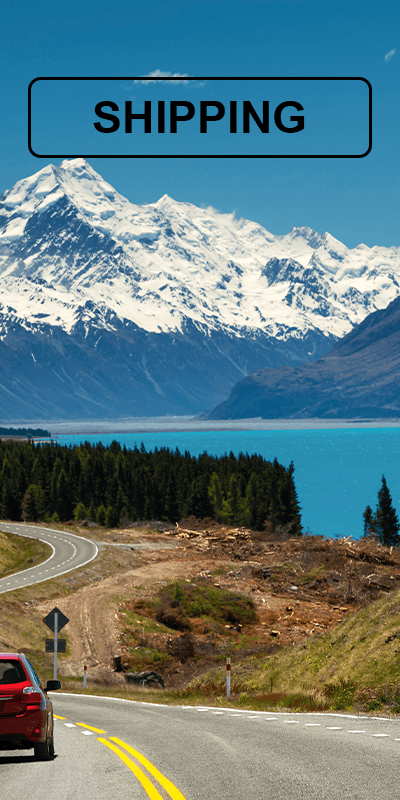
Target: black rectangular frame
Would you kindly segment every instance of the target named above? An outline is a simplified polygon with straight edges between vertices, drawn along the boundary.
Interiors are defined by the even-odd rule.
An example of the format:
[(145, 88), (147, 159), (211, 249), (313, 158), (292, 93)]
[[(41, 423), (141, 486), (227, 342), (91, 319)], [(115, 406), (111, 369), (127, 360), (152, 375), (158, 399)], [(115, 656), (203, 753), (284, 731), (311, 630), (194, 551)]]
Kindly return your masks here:
[(368, 148), (364, 153), (355, 155), (337, 154), (305, 154), (301, 155), (295, 154), (251, 154), (247, 155), (203, 154), (162, 155), (146, 154), (117, 154), (113, 155), (107, 154), (80, 153), (68, 154), (47, 154), (41, 155), (35, 152), (32, 147), (32, 86), (39, 81), (142, 81), (148, 77), (151, 81), (182, 81), (183, 76), (177, 77), (168, 76), (160, 77), (147, 76), (127, 77), (54, 77), (37, 77), (30, 82), (28, 88), (28, 149), (34, 157), (47, 159), (52, 158), (363, 158), (371, 152), (372, 146), (372, 85), (368, 80), (362, 77), (217, 77), (194, 77), (184, 76), (184, 81), (208, 81), (213, 80), (246, 81), (258, 81), (262, 80), (277, 81), (363, 81), (368, 87), (369, 106), (368, 133)]

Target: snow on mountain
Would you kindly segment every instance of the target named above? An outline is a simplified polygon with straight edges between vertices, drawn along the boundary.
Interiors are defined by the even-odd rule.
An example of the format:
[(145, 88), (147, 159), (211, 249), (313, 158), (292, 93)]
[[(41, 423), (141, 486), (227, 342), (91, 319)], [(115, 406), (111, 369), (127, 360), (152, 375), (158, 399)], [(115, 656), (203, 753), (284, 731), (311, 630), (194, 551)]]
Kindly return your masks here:
[(241, 329), (254, 328), (285, 339), (295, 327), (300, 335), (313, 328), (339, 338), (373, 310), (384, 307), (400, 292), (400, 248), (366, 248), (363, 244), (351, 251), (327, 233), (322, 236), (308, 228), (295, 228), (286, 235), (274, 236), (258, 224), (187, 203), (175, 202), (165, 194), (158, 202), (139, 207), (120, 195), (82, 159), (63, 162), (59, 168), (50, 165), (18, 183), (0, 198), (0, 244), (1, 304), (14, 310), (16, 317), (33, 323), (45, 307), (48, 322), (70, 331), (76, 321), (78, 310), (89, 300), (148, 331), (181, 330), (185, 318), (208, 328), (228, 327), (240, 335)]
[(240, 377), (264, 366), (295, 365), (325, 354), (337, 340), (372, 311), (383, 308), (400, 293), (400, 248), (366, 247), (347, 248), (328, 233), (322, 235), (306, 227), (293, 228), (287, 235), (275, 236), (256, 223), (164, 196), (154, 203), (137, 206), (118, 193), (81, 158), (50, 165), (21, 181), (0, 197), (0, 332), (2, 375), (0, 390), (0, 416), (16, 412), (9, 395), (17, 398), (24, 416), (23, 386), (18, 384), (21, 369), (26, 369), (37, 415), (44, 404), (37, 387), (38, 374), (46, 387), (56, 374), (58, 390), (51, 389), (54, 416), (76, 413), (192, 413), (217, 404)]

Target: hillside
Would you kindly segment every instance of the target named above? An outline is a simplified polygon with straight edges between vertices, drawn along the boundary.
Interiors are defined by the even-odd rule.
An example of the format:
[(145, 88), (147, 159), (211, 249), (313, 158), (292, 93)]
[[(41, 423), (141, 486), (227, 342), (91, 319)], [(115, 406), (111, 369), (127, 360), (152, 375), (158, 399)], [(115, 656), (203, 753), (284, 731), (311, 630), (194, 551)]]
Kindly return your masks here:
[[(89, 691), (115, 692), (123, 696), (138, 696), (141, 690), (126, 685), (124, 671), (156, 670), (165, 680), (164, 699), (186, 697), (202, 702), (223, 702), (225, 657), (232, 657), (232, 688), (235, 702), (270, 705), (289, 703), (291, 690), (304, 697), (299, 704), (316, 703), (325, 708), (330, 704), (323, 688), (333, 683), (353, 681), (352, 703), (357, 690), (370, 687), (368, 697), (373, 699), (376, 686), (396, 680), (398, 631), (400, 627), (400, 553), (377, 544), (372, 540), (328, 540), (316, 536), (280, 540), (271, 534), (235, 528), (190, 518), (176, 526), (152, 525), (109, 531), (84, 527), (84, 534), (100, 543), (100, 556), (85, 568), (52, 581), (1, 596), (0, 649), (24, 649), (44, 672), (51, 672), (51, 656), (43, 652), (44, 627), (41, 620), (56, 604), (71, 620), (64, 632), (67, 642), (67, 654), (58, 658), (64, 689), (81, 690), (83, 660), (88, 659)], [(180, 600), (186, 621), (180, 628), (159, 613), (167, 591), (183, 599), (187, 586), (191, 594), (191, 606)], [(251, 602), (255, 618), (235, 611), (229, 593)], [(213, 609), (206, 609), (211, 596)]]
[(400, 301), (397, 297), (386, 309), (374, 312), (335, 345), (327, 356), (310, 364), (305, 364), (297, 368), (264, 369), (254, 373), (235, 385), (229, 398), (204, 417), (211, 419), (235, 419), (256, 417), (269, 418), (289, 417), (302, 418), (310, 417), (343, 418), (396, 418), (400, 416)]

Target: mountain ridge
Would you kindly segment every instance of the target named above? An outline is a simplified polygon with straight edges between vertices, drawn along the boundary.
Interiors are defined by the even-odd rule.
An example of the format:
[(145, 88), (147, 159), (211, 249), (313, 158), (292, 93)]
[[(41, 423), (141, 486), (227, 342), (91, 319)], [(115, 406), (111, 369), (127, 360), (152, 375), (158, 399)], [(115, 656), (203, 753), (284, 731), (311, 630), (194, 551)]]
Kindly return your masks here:
[[(37, 418), (56, 417), (198, 413), (217, 404), (240, 378), (265, 366), (297, 365), (321, 357), (372, 310), (383, 308), (400, 293), (400, 248), (367, 248), (364, 244), (350, 250), (328, 233), (320, 234), (307, 227), (293, 228), (288, 234), (274, 236), (259, 224), (164, 196), (154, 204), (135, 205), (118, 193), (82, 158), (47, 166), (20, 182), (0, 196), (0, 359), (3, 374), (0, 383), (0, 417), (24, 416), (27, 403)], [(29, 382), (29, 398), (23, 384), (23, 376)]]
[(296, 368), (287, 367), (260, 370), (248, 376), (233, 387), (230, 397), (204, 416), (210, 419), (232, 419), (257, 417), (268, 418), (305, 418), (310, 417), (387, 419), (400, 417), (400, 298), (395, 298), (386, 309), (374, 312), (334, 345), (333, 349), (323, 358)]

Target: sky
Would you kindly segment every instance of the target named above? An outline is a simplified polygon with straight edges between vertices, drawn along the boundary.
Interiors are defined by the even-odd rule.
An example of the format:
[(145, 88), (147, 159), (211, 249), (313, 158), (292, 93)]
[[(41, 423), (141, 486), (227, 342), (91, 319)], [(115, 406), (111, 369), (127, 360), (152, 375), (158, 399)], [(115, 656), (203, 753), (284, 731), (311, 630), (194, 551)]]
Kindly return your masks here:
[[(338, 154), (366, 152), (366, 83), (352, 81), (292, 84), (289, 98), (282, 83), (232, 83), (212, 82), (206, 78), (365, 78), (372, 86), (373, 122), (372, 152), (362, 158), (211, 158), (180, 158), (166, 158), (172, 135), (152, 137), (165, 151), (153, 150), (159, 157), (111, 158), (88, 157), (91, 166), (133, 203), (154, 203), (163, 195), (257, 221), (275, 235), (287, 233), (293, 226), (308, 226), (322, 233), (328, 231), (350, 248), (358, 244), (400, 246), (399, 205), (399, 150), (400, 124), (399, 81), (400, 49), (400, 5), (398, 0), (174, 0), (144, 4), (125, 0), (109, 2), (86, 0), (15, 2), (3, 0), (0, 16), (1, 49), (0, 193), (50, 163), (61, 164), (62, 158), (36, 158), (28, 149), (28, 85), (37, 77), (122, 77), (179, 76), (183, 81), (175, 84), (113, 82), (107, 98), (102, 85), (97, 93), (77, 82), (42, 82), (32, 87), (37, 153), (70, 155), (69, 148), (84, 146), (86, 151), (101, 139), (103, 148), (89, 153), (115, 153), (132, 152), (123, 129), (108, 136), (94, 131), (94, 100), (116, 100), (122, 109), (126, 100), (143, 104), (143, 99), (186, 99), (197, 109), (194, 121), (181, 124), (173, 145), (179, 155), (191, 154), (194, 148), (214, 144), (220, 154), (259, 153), (261, 134), (230, 136), (227, 126), (228, 113), (222, 122), (210, 124), (210, 134), (202, 138), (197, 129), (200, 99), (217, 100), (227, 105), (237, 89), (239, 102), (248, 97), (261, 110), (262, 98), (270, 100), (272, 113), (277, 103), (298, 96), (304, 102), (305, 130), (290, 135), (276, 130), (272, 116), (268, 144), (270, 149), (324, 153), (325, 145)], [(85, 129), (82, 111), (85, 102), (90, 111)], [(145, 137), (136, 136), (135, 146)]]

